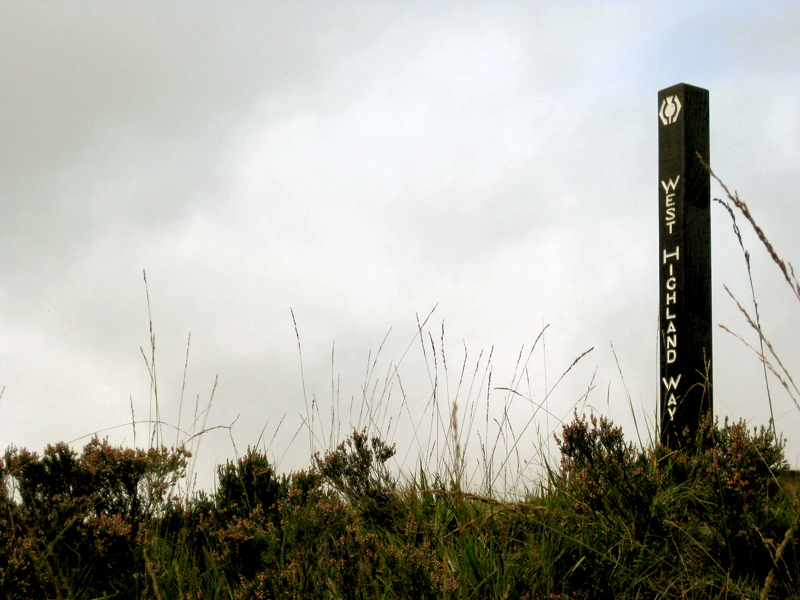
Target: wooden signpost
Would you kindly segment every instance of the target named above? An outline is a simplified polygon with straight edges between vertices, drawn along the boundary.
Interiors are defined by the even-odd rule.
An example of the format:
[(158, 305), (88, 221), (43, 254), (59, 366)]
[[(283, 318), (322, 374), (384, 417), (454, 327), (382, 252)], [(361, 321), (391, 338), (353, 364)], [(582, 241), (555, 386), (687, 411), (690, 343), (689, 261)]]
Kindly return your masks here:
[(685, 84), (679, 84), (660, 91), (658, 95), (659, 161), (660, 380), (661, 442), (671, 448), (692, 446), (701, 417), (712, 412), (711, 362), (712, 356), (711, 308), (710, 182), (710, 176), (697, 157), (697, 152), (709, 164), (709, 94), (707, 90)]

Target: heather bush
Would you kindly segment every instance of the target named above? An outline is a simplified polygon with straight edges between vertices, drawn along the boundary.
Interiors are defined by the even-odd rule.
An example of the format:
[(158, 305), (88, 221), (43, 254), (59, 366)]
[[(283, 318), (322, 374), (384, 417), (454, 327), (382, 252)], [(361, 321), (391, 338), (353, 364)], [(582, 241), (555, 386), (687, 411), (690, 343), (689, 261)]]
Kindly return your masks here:
[(0, 590), (8, 597), (28, 597), (79, 596), (91, 592), (128, 597), (134, 581), (133, 575), (141, 566), (141, 556), (135, 552), (139, 531), (145, 521), (159, 514), (164, 509), (169, 492), (183, 475), (189, 453), (182, 449), (152, 448), (147, 450), (118, 448), (95, 438), (85, 446), (81, 456), (62, 443), (47, 447), (41, 457), (37, 453), (11, 447), (5, 452), (4, 467), (11, 488), (20, 501), (5, 504), (3, 518), (10, 526), (4, 530), (2, 557), (0, 561)]
[(226, 581), (236, 582), (236, 597), (278, 597), (285, 593), (304, 595), (317, 593), (319, 582), (314, 572), (327, 572), (324, 565), (317, 564), (324, 552), (330, 536), (341, 535), (347, 520), (345, 508), (340, 498), (322, 489), (320, 476), (314, 472), (300, 472), (278, 477), (263, 453), (249, 448), (247, 454), (235, 463), (230, 462), (218, 469), (219, 486), (214, 498), (214, 511), (201, 521), (200, 527), (205, 533), (210, 558), (219, 568)]
[(740, 572), (763, 576), (772, 566), (772, 554), (787, 528), (791, 526), (791, 515), (771, 512), (770, 506), (779, 507), (781, 502), (776, 503), (781, 489), (779, 478), (789, 469), (784, 457), (785, 440), (777, 440), (772, 429), (763, 427), (750, 431), (744, 421), (731, 423), (726, 419), (722, 426), (708, 418), (700, 426), (697, 437), (698, 451), (692, 456), (675, 458), (688, 473), (689, 480), (700, 501), (693, 503), (694, 514), (690, 515), (697, 521), (706, 524), (709, 550), (723, 567)]
[[(762, 581), (773, 567), (775, 550), (786, 530), (796, 527), (797, 515), (780, 493), (779, 477), (788, 467), (783, 455), (783, 441), (776, 440), (770, 428), (749, 430), (743, 421), (731, 424), (727, 420), (722, 426), (708, 418), (701, 424), (695, 444), (673, 452), (660, 445), (643, 449), (624, 441), (621, 429), (602, 417), (577, 417), (564, 427), (558, 443), (562, 460), (554, 482), (559, 495), (563, 495), (563, 533), (579, 542), (563, 552), (560, 569), (572, 563), (571, 578), (564, 591), (596, 595), (665, 594), (668, 586), (683, 594), (690, 587), (718, 589), (732, 576), (751, 582)], [(796, 557), (794, 545), (785, 551)], [(693, 573), (704, 572), (703, 583)]]
[(327, 452), (323, 458), (316, 452), (314, 456), (315, 466), (328, 483), (349, 499), (356, 500), (361, 498), (371, 491), (378, 491), (395, 488), (385, 463), (396, 453), (395, 446), (388, 447), (379, 437), (368, 438), (365, 431), (358, 431), (354, 429), (351, 435), (333, 451)]
[(233, 462), (229, 461), (217, 469), (218, 485), (215, 495), (218, 509), (241, 515), (248, 514), (258, 507), (263, 515), (270, 515), (278, 500), (287, 494), (286, 479), (278, 476), (264, 454), (256, 449), (248, 448), (246, 455)]
[(771, 597), (788, 598), (798, 591), (797, 547), (792, 538), (777, 552), (785, 533), (797, 530), (797, 510), (778, 484), (786, 467), (782, 445), (768, 429), (750, 430), (742, 423), (704, 422), (694, 452), (670, 451), (660, 445), (643, 449), (625, 441), (621, 429), (602, 417), (576, 415), (556, 440), (562, 456), (557, 470), (522, 502), (508, 502), (441, 486), (442, 477), (434, 473), (430, 489), (424, 469), (413, 482), (399, 487), (386, 468), (395, 448), (358, 430), (335, 448), (313, 458), (312, 470), (279, 476), (262, 452), (248, 448), (246, 455), (219, 467), (217, 492), (180, 498), (169, 491), (182, 475), (186, 454), (183, 450), (124, 450), (93, 439), (79, 455), (62, 444), (48, 447), (41, 457), (26, 450), (8, 449), (2, 466), (7, 486), (0, 498), (0, 594), (10, 598), (52, 597), (179, 598), (457, 598), (715, 598), (725, 589), (733, 597), (758, 597), (768, 572), (772, 571)]
[(660, 475), (652, 466), (652, 459), (631, 443), (626, 443), (621, 429), (603, 417), (590, 416), (588, 422), (586, 416), (579, 418), (576, 413), (573, 423), (563, 427), (561, 438), (556, 440), (561, 454), (561, 466), (556, 485), (571, 499), (575, 513), (590, 515), (609, 521), (620, 521), (630, 526), (631, 534), (641, 541), (648, 535), (663, 533), (662, 515), (657, 502)]
[(313, 457), (316, 470), (334, 490), (351, 503), (358, 506), (363, 514), (375, 524), (383, 528), (393, 526), (397, 518), (395, 497), (390, 493), (396, 491), (396, 483), (390, 474), (386, 464), (395, 454), (395, 446), (387, 446), (381, 438), (376, 436), (369, 438), (364, 431), (358, 431), (354, 429), (349, 437), (338, 445), (335, 450), (329, 451), (322, 458), (318, 452)]

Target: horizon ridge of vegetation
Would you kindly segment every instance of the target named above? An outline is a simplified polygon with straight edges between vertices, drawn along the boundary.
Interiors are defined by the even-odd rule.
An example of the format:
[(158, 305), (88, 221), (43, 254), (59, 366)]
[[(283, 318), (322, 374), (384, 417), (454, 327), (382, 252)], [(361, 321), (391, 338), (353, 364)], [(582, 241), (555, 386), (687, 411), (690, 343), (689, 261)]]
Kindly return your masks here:
[[(306, 397), (300, 338), (293, 312), (303, 384), (311, 466), (306, 470), (280, 474), (261, 446), (262, 439), (216, 469), (215, 491), (194, 490), (198, 446), (207, 431), (234, 426), (207, 426), (217, 381), (204, 411), (196, 409), (191, 427), (182, 430), (183, 389), (174, 446), (166, 447), (159, 404), (153, 326), (145, 272), (151, 357), (142, 352), (152, 382), (149, 419), (137, 421), (131, 406), (134, 448), (117, 447), (94, 435), (79, 454), (65, 442), (47, 446), (42, 454), (10, 446), (0, 461), (0, 596), (10, 598), (483, 598), (572, 599), (605, 598), (791, 598), (800, 595), (798, 472), (790, 472), (774, 420), (753, 430), (743, 421), (704, 419), (694, 443), (672, 450), (657, 443), (649, 424), (645, 443), (634, 419), (638, 444), (625, 439), (621, 428), (604, 417), (583, 412), (595, 378), (563, 419), (555, 442), (560, 456), (549, 456), (535, 418), (550, 409), (519, 390), (545, 326), (525, 359), (521, 350), (510, 386), (492, 388), (490, 359), (468, 372), (466, 351), (453, 397), (450, 393), (443, 327), (438, 349), (431, 334), (422, 332), (431, 314), (416, 326), (433, 389), (423, 414), (431, 420), (427, 427), (411, 415), (402, 386), (399, 413), (408, 412), (419, 456), (413, 472), (392, 470), (389, 463), (398, 453), (385, 425), (389, 407), (391, 374), (382, 382), (372, 379), (378, 354), (370, 359), (358, 419), (344, 439), (334, 438), (334, 413), (326, 445), (313, 424), (323, 422), (317, 401)], [(773, 408), (768, 373), (775, 377), (800, 411), (800, 391), (762, 331), (750, 265), (735, 215), (744, 216), (800, 302), (800, 289), (791, 266), (779, 257), (747, 206), (706, 167), (728, 196), (714, 201), (726, 207), (745, 258), (754, 308), (753, 314), (728, 292), (759, 337), (758, 348), (747, 343), (763, 364), (770, 414)], [(540, 478), (529, 478), (518, 448), (523, 434), (532, 424), (537, 431)], [(501, 417), (489, 435), (488, 392), (491, 388), (508, 393)], [(510, 403), (517, 397), (532, 403), (534, 416), (523, 427), (509, 419)], [(466, 457), (475, 434), (480, 457), (478, 470), (468, 474)], [(136, 424), (148, 424), (147, 448), (136, 448)], [(487, 420), (482, 433), (475, 419), (486, 388)], [(572, 361), (548, 395), (587, 353), (589, 349)]]

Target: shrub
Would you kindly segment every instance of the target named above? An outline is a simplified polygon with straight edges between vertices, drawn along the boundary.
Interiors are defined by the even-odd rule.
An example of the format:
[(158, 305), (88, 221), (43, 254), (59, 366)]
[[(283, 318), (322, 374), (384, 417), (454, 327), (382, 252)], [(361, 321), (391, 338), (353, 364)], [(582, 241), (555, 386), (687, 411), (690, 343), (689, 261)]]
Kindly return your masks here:
[(775, 540), (780, 540), (791, 523), (769, 512), (780, 490), (779, 477), (789, 469), (784, 457), (785, 440), (776, 439), (772, 429), (764, 427), (749, 429), (743, 420), (731, 424), (726, 418), (722, 426), (709, 417), (700, 425), (698, 433), (698, 450), (696, 454), (675, 459), (685, 464), (693, 487), (703, 501), (695, 504), (695, 518), (710, 530), (709, 549), (723, 567), (763, 577), (771, 567)]
[(247, 514), (259, 507), (264, 515), (269, 515), (280, 498), (285, 497), (287, 490), (285, 477), (282, 481), (275, 473), (266, 456), (258, 450), (248, 447), (246, 455), (234, 462), (229, 461), (224, 465), (218, 466), (218, 486), (215, 496), (218, 509), (227, 511), (238, 515)]
[(579, 419), (576, 413), (574, 420), (570, 425), (565, 425), (560, 439), (555, 438), (561, 454), (561, 465), (557, 485), (572, 501), (575, 512), (581, 514), (594, 515), (610, 521), (621, 520), (629, 525), (639, 540), (648, 534), (662, 533), (661, 515), (655, 502), (659, 488), (659, 474), (653, 470), (650, 457), (632, 444), (626, 443), (621, 429), (603, 417), (590, 416), (588, 423), (585, 415)]
[(19, 503), (6, 503), (4, 519), (12, 525), (7, 529), (0, 559), (0, 590), (7, 597), (52, 597), (104, 593), (128, 597), (132, 593), (133, 575), (141, 565), (141, 556), (135, 552), (138, 532), (144, 522), (163, 511), (169, 492), (184, 474), (188, 452), (181, 448), (124, 449), (93, 438), (79, 455), (63, 443), (48, 446), (40, 458), (37, 453), (11, 447), (5, 452), (4, 469), (19, 497)]
[[(679, 580), (698, 586), (697, 573), (704, 572), (707, 585), (719, 590), (730, 577), (761, 582), (774, 565), (773, 555), (787, 528), (793, 527), (793, 513), (775, 509), (780, 488), (777, 477), (788, 468), (783, 454), (784, 442), (776, 439), (769, 427), (749, 430), (743, 421), (720, 424), (709, 417), (701, 423), (692, 451), (670, 450), (660, 445), (642, 449), (625, 442), (620, 428), (603, 418), (575, 416), (572, 423), (564, 426), (558, 445), (562, 454), (560, 468), (555, 476), (556, 490), (569, 505), (562, 522), (564, 533), (579, 543), (563, 553), (562, 564), (580, 564), (581, 568), (573, 568), (568, 590), (591, 590), (591, 594), (621, 594), (615, 587), (620, 572), (627, 572), (626, 581), (639, 581), (635, 588), (646, 595)], [(793, 547), (787, 552), (794, 557)]]
[(396, 490), (396, 483), (389, 474), (386, 463), (396, 452), (394, 445), (388, 446), (378, 437), (368, 438), (365, 431), (360, 432), (354, 429), (350, 437), (338, 445), (334, 451), (328, 451), (323, 459), (317, 452), (313, 457), (316, 468), (323, 478), (340, 494), (359, 509), (372, 522), (383, 527), (394, 526), (396, 521), (396, 502), (394, 497), (387, 493)]
[(368, 438), (365, 431), (360, 432), (354, 429), (350, 437), (338, 445), (334, 451), (328, 451), (323, 459), (318, 452), (313, 455), (316, 467), (322, 475), (336, 490), (352, 500), (363, 498), (368, 492), (394, 488), (394, 483), (389, 475), (385, 463), (397, 453), (393, 444), (390, 448), (378, 437)]

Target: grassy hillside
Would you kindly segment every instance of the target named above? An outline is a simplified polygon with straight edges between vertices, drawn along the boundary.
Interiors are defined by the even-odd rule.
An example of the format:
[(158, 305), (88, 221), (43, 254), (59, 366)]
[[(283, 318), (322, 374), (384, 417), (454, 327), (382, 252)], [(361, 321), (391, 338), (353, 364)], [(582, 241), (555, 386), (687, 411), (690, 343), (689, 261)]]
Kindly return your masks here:
[[(95, 437), (78, 453), (63, 443), (48, 447), (40, 454), (11, 446), (0, 462), (0, 597), (85, 599), (248, 598), (511, 598), (546, 599), (800, 598), (798, 472), (790, 472), (774, 424), (752, 430), (743, 422), (705, 421), (687, 450), (670, 450), (654, 442), (633, 445), (620, 428), (603, 418), (576, 414), (555, 439), (559, 456), (544, 462), (543, 476), (509, 498), (506, 489), (498, 494), (488, 434), (481, 439), (485, 469), (480, 487), (466, 481), (455, 401), (450, 424), (442, 427), (439, 413), (435, 425), (445, 447), (433, 467), (423, 462), (412, 472), (392, 472), (389, 462), (398, 450), (373, 428), (355, 427), (341, 443), (311, 456), (309, 471), (279, 474), (258, 446), (217, 469), (214, 493), (193, 493), (191, 453), (185, 446), (167, 448), (152, 441), (149, 449), (117, 447)], [(726, 205), (738, 236), (735, 213), (747, 219), (800, 302), (800, 288), (790, 267), (780, 259), (738, 196), (729, 193)], [(742, 308), (761, 341), (759, 357), (799, 407), (797, 388), (761, 331), (757, 308), (752, 317)], [(519, 437), (506, 438), (504, 466), (518, 449)], [(497, 439), (511, 429), (504, 421)], [(476, 411), (468, 405), (469, 425)]]
[(458, 480), (419, 470), (413, 480), (398, 482), (384, 466), (396, 450), (358, 430), (333, 450), (315, 456), (312, 470), (284, 475), (275, 472), (264, 455), (255, 449), (219, 468), (216, 493), (180, 499), (167, 493), (185, 473), (187, 454), (183, 449), (130, 450), (93, 439), (79, 455), (64, 445), (49, 446), (41, 456), (11, 447), (4, 458), (5, 493), (0, 499), (0, 595), (11, 598), (791, 598), (800, 593), (796, 488), (783, 483), (788, 472), (781, 445), (769, 429), (750, 430), (742, 423), (704, 423), (697, 451), (687, 454), (655, 446), (643, 450), (625, 442), (622, 431), (603, 419), (575, 417), (558, 438), (561, 459), (538, 489), (530, 491), (524, 501), (510, 502), (460, 491)]

